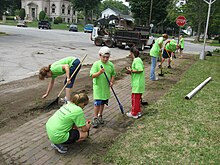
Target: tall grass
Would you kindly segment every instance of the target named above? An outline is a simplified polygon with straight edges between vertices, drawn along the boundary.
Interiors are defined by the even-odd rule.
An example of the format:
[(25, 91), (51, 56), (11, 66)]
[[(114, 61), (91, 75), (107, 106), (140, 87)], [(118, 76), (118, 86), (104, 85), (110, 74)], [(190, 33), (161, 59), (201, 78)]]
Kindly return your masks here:
[[(121, 135), (113, 145), (107, 154), (104, 158), (104, 162), (108, 163), (124, 165), (130, 164), (134, 165), (147, 164), (219, 164), (220, 160), (220, 80), (220, 56), (207, 57), (207, 60), (199, 60), (188, 70), (184, 76), (163, 98), (153, 105), (148, 106), (144, 111), (148, 114), (137, 120), (128, 130), (125, 134)], [(211, 75), (212, 80), (190, 100), (183, 99), (185, 96), (198, 85)]]

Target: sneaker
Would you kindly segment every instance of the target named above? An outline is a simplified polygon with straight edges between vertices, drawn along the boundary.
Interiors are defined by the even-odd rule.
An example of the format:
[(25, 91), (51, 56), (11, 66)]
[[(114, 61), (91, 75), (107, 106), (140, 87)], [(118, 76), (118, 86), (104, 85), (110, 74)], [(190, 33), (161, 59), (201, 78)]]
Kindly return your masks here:
[(95, 117), (92, 122), (93, 129), (94, 128), (98, 128), (99, 124), (99, 119), (96, 117)]
[(138, 112), (138, 117), (139, 119), (142, 115), (142, 113), (140, 112)]
[(103, 121), (102, 115), (98, 115), (98, 119), (100, 124), (104, 124), (104, 119)]
[(57, 150), (58, 152), (63, 154), (67, 152), (67, 147), (66, 147), (61, 144), (55, 144), (51, 143), (51, 146)]
[(169, 64), (168, 67), (170, 70), (172, 68)]
[(135, 118), (133, 119), (138, 119), (139, 118), (138, 115), (135, 116), (130, 113), (132, 112), (129, 112), (125, 114), (129, 117)]
[(63, 98), (61, 98), (61, 101), (64, 103), (62, 104), (67, 104), (68, 102), (66, 96)]

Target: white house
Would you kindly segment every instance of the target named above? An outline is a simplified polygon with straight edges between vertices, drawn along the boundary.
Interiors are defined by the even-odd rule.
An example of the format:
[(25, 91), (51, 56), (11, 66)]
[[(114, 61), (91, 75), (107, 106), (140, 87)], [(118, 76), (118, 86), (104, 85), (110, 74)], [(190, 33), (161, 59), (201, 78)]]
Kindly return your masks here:
[(38, 20), (39, 18), (39, 14), (41, 11), (45, 11), (46, 15), (54, 20), (57, 17), (61, 17), (63, 20), (63, 22), (72, 23), (72, 22), (76, 22), (77, 24), (77, 12), (72, 9), (71, 2), (67, 0), (21, 0), (21, 7), (25, 9), (26, 15), (26, 19), (31, 20)]
[(120, 12), (117, 10), (109, 8), (105, 9), (105, 10), (101, 12), (101, 18), (107, 17), (106, 18), (110, 16), (111, 15), (120, 16), (120, 17), (125, 19), (129, 21), (132, 21), (133, 23), (134, 19), (129, 15), (125, 15)]

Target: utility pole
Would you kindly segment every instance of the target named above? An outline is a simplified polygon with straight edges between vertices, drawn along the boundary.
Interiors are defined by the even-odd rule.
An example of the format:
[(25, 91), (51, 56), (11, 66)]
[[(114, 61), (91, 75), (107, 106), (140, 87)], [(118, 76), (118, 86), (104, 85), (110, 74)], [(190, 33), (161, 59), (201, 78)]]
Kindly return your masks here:
[(153, 4), (153, 0), (151, 0), (150, 10), (149, 21), (148, 25), (149, 27), (151, 23), (152, 11)]
[(211, 1), (213, 0), (209, 0), (209, 2), (206, 0), (202, 0), (205, 2), (209, 5), (208, 10), (207, 20), (206, 25), (205, 33), (204, 37), (204, 41), (203, 50), (200, 54), (200, 59), (203, 60), (205, 59), (205, 48), (207, 35), (209, 20), (210, 14), (211, 6), (216, 0)]

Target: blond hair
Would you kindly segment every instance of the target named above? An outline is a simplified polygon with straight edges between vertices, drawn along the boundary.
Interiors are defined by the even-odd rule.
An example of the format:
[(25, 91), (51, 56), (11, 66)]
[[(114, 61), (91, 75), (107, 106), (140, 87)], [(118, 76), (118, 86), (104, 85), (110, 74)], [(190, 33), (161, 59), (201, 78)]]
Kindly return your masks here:
[(168, 35), (166, 34), (162, 34), (162, 37), (166, 39), (168, 39)]
[(77, 105), (81, 103), (83, 103), (88, 104), (89, 100), (89, 99), (86, 93), (75, 93), (77, 94), (73, 94), (73, 96), (71, 98), (71, 102)]
[(44, 80), (44, 79), (49, 71), (50, 71), (50, 66), (52, 65), (50, 65), (46, 67), (42, 67), (39, 71), (39, 78), (40, 80)]

